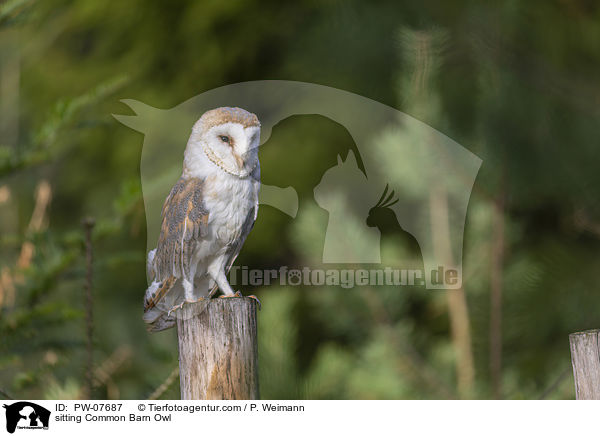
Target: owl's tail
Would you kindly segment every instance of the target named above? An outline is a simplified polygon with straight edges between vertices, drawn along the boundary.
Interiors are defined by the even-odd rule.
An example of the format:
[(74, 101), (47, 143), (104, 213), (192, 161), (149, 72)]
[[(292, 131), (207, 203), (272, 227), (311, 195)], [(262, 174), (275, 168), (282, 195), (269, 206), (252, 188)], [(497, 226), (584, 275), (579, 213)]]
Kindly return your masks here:
[(168, 329), (172, 327), (176, 324), (176, 316), (169, 310), (176, 305), (176, 299), (181, 298), (182, 290), (178, 290), (178, 280), (173, 277), (161, 282), (157, 281), (153, 281), (146, 291), (144, 299), (144, 312), (143, 319), (147, 326), (147, 330), (151, 332), (156, 332)]
[(143, 321), (147, 324), (147, 331), (156, 332), (172, 328), (176, 323), (178, 317), (197, 315), (206, 309), (209, 300), (217, 289), (216, 283), (207, 275), (201, 273), (196, 276), (194, 282), (195, 296), (200, 300), (193, 304), (193, 308), (186, 304), (186, 310), (182, 310), (185, 292), (180, 279), (172, 276), (161, 281), (156, 278), (154, 266), (154, 257), (156, 250), (152, 250), (148, 255), (147, 268), (148, 276), (154, 279), (145, 292)]
[(173, 302), (177, 297), (176, 286), (177, 278), (171, 277), (163, 281), (156, 280), (156, 273), (154, 261), (156, 249), (149, 251), (147, 258), (147, 275), (151, 278), (152, 282), (145, 292), (144, 303), (144, 312), (143, 319), (147, 326), (147, 331), (154, 332), (165, 330), (174, 326), (177, 319), (168, 312), (168, 304)]
[(176, 322), (176, 318), (173, 314), (169, 315), (168, 312), (164, 312), (155, 308), (151, 310), (144, 313), (143, 318), (147, 325), (146, 327), (149, 332), (157, 332), (169, 329), (175, 326)]
[[(196, 316), (205, 310), (210, 300), (206, 292), (198, 296), (200, 298), (197, 302), (190, 304), (184, 304), (184, 290), (179, 279), (172, 277), (161, 282), (157, 281), (153, 281), (146, 291), (144, 302), (144, 312), (143, 319), (147, 326), (148, 332), (156, 332), (165, 330), (174, 327), (178, 318), (183, 318)], [(213, 285), (211, 281), (205, 282), (201, 280), (197, 283), (204, 286)]]

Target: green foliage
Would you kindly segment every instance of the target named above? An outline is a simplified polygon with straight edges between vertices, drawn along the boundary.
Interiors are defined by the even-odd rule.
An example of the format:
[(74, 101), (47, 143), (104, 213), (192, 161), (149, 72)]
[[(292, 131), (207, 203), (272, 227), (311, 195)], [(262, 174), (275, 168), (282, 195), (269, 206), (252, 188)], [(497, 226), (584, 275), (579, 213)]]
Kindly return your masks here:
[(31, 143), (19, 148), (17, 153), (11, 153), (9, 147), (0, 147), (0, 164), (0, 177), (18, 170), (22, 170), (28, 167), (46, 162), (56, 158), (66, 151), (65, 149), (69, 142), (57, 142), (57, 138), (61, 131), (68, 127), (76, 115), (84, 109), (111, 95), (125, 84), (126, 80), (121, 77), (99, 85), (87, 93), (68, 100), (59, 100), (44, 123), (37, 131), (33, 137)]

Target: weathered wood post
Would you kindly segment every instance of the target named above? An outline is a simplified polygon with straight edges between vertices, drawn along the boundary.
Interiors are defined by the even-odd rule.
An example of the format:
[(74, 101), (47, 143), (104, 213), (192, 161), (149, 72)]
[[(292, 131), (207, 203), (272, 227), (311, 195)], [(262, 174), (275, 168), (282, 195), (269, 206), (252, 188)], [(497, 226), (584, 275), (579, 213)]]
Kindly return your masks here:
[[(186, 400), (213, 399), (259, 399), (258, 378), (257, 320), (256, 300), (246, 297), (241, 298), (218, 298), (184, 307), (183, 312), (177, 321), (178, 334), (181, 399)], [(206, 308), (199, 311), (199, 305)]]
[(575, 383), (576, 399), (581, 400), (595, 399), (596, 400), (600, 399), (600, 330), (590, 330), (574, 333), (569, 335), (572, 363)]

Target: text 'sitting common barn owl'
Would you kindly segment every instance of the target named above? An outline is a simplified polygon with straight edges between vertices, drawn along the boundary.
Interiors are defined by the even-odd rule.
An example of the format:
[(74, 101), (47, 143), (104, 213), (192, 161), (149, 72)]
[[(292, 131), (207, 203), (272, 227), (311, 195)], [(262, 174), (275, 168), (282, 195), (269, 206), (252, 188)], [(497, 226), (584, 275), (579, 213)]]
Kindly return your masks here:
[(149, 252), (147, 261), (148, 273), (152, 281), (146, 292), (144, 302), (144, 319), (150, 331), (159, 331), (172, 327), (175, 323), (175, 310), (184, 304), (212, 297), (218, 287), (225, 296), (235, 296), (226, 276), (252, 227), (257, 216), (260, 181), (260, 169), (258, 157), (258, 149), (260, 138), (260, 124), (257, 116), (239, 108), (223, 107), (208, 111), (195, 123), (185, 150), (182, 175), (172, 189), (163, 206), (161, 231), (156, 249)]

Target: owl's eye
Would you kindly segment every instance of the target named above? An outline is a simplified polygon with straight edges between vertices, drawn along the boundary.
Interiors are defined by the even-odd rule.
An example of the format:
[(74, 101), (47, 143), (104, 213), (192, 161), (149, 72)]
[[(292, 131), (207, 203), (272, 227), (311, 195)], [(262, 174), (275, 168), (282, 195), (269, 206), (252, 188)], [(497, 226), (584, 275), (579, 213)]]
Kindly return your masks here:
[(229, 143), (230, 142), (230, 138), (229, 137), (224, 135), (220, 135), (221, 142), (222, 141), (226, 143)]

